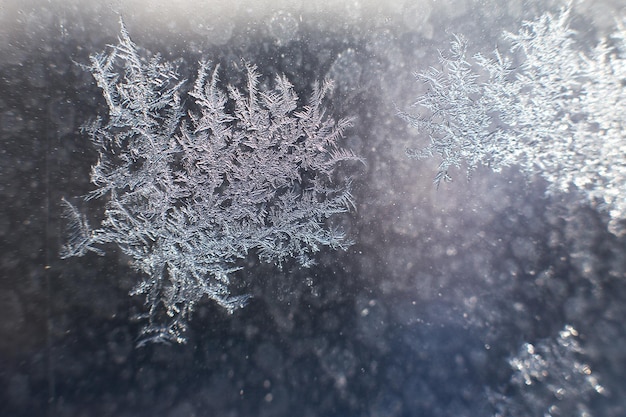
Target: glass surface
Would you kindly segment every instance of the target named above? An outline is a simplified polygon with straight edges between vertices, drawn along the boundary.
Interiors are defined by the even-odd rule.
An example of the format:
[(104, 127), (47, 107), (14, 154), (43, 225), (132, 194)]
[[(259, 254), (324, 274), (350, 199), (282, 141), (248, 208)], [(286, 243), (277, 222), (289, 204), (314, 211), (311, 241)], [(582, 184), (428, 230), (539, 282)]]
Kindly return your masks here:
[[(621, 1), (580, 1), (570, 6), (560, 1), (397, 0), (385, 1), (147, 1), (125, 2), (9, 0), (0, 7), (0, 415), (21, 416), (617, 416), (626, 415), (626, 239), (623, 234), (626, 181), (624, 113), (626, 106), (626, 10)], [(246, 67), (257, 67), (259, 98), (276, 94), (279, 74), (293, 85), (295, 108), (281, 115), (257, 111), (266, 127), (282, 121), (298, 129), (318, 84), (329, 78), (334, 84), (319, 105), (326, 121), (353, 120), (336, 142), (352, 156), (329, 171), (327, 185), (351, 184), (351, 202), (336, 213), (325, 205), (326, 193), (316, 195), (324, 215), (312, 222), (317, 211), (277, 203), (291, 192), (299, 205), (320, 175), (302, 160), (287, 186), (276, 185), (255, 208), (272, 207), (286, 218), (284, 231), (270, 215), (255, 225), (236, 218), (232, 200), (224, 197), (215, 211), (195, 210), (200, 218), (174, 222), (172, 217), (207, 197), (227, 195), (244, 158), (222, 169), (219, 185), (209, 191), (205, 182), (185, 183), (183, 196), (154, 203), (165, 219), (159, 229), (147, 207), (124, 200), (135, 216), (121, 228), (102, 222), (113, 209), (111, 190), (86, 201), (99, 151), (87, 127), (99, 116), (104, 126), (113, 116), (89, 57), (112, 51), (123, 36), (120, 17), (141, 58), (156, 54), (178, 68), (181, 121), (169, 135), (164, 117), (148, 128), (138, 122), (143, 107), (133, 114), (133, 128), (114, 126), (106, 134), (128, 128), (137, 137), (172, 140), (158, 152), (123, 144), (133, 159), (117, 192), (141, 189), (139, 173), (149, 157), (166, 158), (179, 175), (186, 163), (181, 131), (200, 138), (193, 116), (206, 115), (191, 93), (202, 60), (219, 69), (215, 89), (226, 96), (225, 113), (233, 118), (217, 126), (242, 126), (236, 96), (250, 93)], [(246, 296), (230, 313), (194, 285), (174, 280), (173, 263), (185, 274), (201, 271), (210, 248), (230, 271), (226, 296)], [(261, 249), (270, 242), (293, 242), (305, 224), (345, 233), (345, 249), (318, 240), (318, 252), (303, 237), (312, 265), (287, 250), (265, 258)], [(152, 330), (179, 314), (175, 309), (193, 299), (180, 339), (142, 337), (150, 305), (156, 308)], [(251, 181), (262, 185), (261, 175), (280, 179), (287, 168), (245, 142), (236, 149), (258, 156)], [(313, 156), (335, 148), (295, 132), (286, 159), (314, 143)], [(223, 163), (224, 143), (214, 156), (199, 157), (190, 168)], [(503, 81), (488, 73), (499, 54), (509, 61)], [(210, 224), (229, 225), (204, 250), (198, 238), (213, 231)], [(110, 143), (99, 150), (119, 167), (121, 150)], [(142, 281), (153, 282), (157, 296), (131, 295)], [(242, 138), (273, 138), (275, 152), (283, 139), (238, 128)], [(122, 238), (136, 232), (147, 240), (125, 251)], [(465, 61), (454, 58), (455, 34), (466, 41)], [(84, 245), (70, 245), (76, 256), (60, 257), (77, 230)], [(123, 61), (108, 86), (115, 93), (125, 75)], [(163, 243), (183, 253), (174, 261), (156, 249)], [(171, 281), (183, 289), (174, 303), (166, 302)], [(550, 13), (539, 45), (523, 37), (536, 35)], [(90, 228), (67, 229), (76, 219), (89, 221)], [(117, 102), (124, 110), (139, 102), (119, 96)], [(215, 241), (233, 244), (233, 252), (217, 250)], [(161, 262), (163, 274), (146, 271)], [(77, 209), (73, 220), (64, 199)], [(200, 186), (204, 196), (188, 197)], [(173, 223), (176, 233), (163, 232)]]

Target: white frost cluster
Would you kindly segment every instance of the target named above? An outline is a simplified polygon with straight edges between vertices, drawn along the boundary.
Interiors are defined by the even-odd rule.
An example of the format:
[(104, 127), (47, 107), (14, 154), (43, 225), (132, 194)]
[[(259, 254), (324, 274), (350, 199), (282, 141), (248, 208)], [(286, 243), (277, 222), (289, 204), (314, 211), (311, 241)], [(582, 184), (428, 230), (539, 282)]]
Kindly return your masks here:
[(183, 341), (186, 325), (197, 303), (205, 297), (213, 300), (230, 312), (244, 305), (248, 296), (231, 296), (229, 281), (238, 261), (253, 251), (263, 261), (280, 263), (294, 257), (303, 267), (313, 264), (312, 254), (324, 247), (343, 248), (350, 243), (341, 231), (328, 227), (326, 220), (332, 215), (347, 211), (353, 205), (349, 179), (334, 174), (339, 163), (360, 159), (338, 145), (343, 133), (352, 123), (349, 119), (335, 120), (325, 114), (322, 101), (332, 84), (316, 85), (307, 105), (300, 105), (292, 86), (284, 76), (276, 76), (273, 89), (260, 88), (256, 68), (247, 65), (247, 88), (221, 88), (217, 69), (201, 61), (195, 81), (187, 93), (188, 80), (181, 79), (175, 65), (156, 56), (142, 57), (123, 25), (119, 42), (104, 53), (93, 55), (88, 69), (97, 81), (108, 107), (107, 123), (98, 121), (87, 129), (99, 153), (99, 162), (92, 167), (91, 181), (97, 187), (86, 199), (103, 199), (106, 203), (103, 222), (93, 231), (82, 213), (65, 200), (66, 214), (70, 224), (69, 241), (62, 249), (61, 257), (80, 256), (90, 251), (102, 254), (108, 244), (115, 244), (132, 259), (134, 268), (143, 273), (144, 280), (134, 287), (132, 294), (145, 296), (147, 322), (143, 331), (143, 341)]
[[(619, 25), (613, 35), (599, 43), (588, 53), (578, 40), (576, 32), (569, 28), (570, 9), (565, 9), (557, 17), (548, 13), (536, 20), (525, 22), (518, 33), (505, 33), (512, 46), (508, 55), (495, 51), (491, 58), (478, 54), (471, 59), (466, 55), (467, 41), (458, 35), (453, 39), (450, 56), (441, 56), (442, 69), (433, 69), (416, 75), (418, 80), (427, 84), (428, 92), (416, 101), (417, 114), (401, 113), (401, 117), (429, 137), (431, 144), (418, 150), (408, 150), (409, 157), (424, 158), (438, 155), (442, 160), (434, 182), (450, 180), (449, 169), (465, 167), (469, 175), (478, 165), (485, 165), (497, 171), (506, 166), (517, 165), (530, 175), (540, 174), (549, 182), (549, 193), (578, 189), (591, 204), (597, 204), (610, 213), (610, 230), (617, 235), (626, 232), (623, 222), (626, 218), (626, 99), (626, 29)], [(522, 62), (513, 67), (512, 61)]]

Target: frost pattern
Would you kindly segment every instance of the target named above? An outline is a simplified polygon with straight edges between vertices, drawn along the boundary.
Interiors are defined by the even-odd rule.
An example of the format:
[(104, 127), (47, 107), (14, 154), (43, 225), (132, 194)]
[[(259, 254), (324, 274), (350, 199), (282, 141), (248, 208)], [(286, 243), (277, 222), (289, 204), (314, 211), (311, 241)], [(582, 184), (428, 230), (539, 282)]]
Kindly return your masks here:
[(489, 391), (488, 396), (497, 411), (495, 417), (538, 416), (592, 416), (587, 404), (595, 394), (608, 394), (593, 373), (590, 366), (582, 361), (585, 352), (578, 341), (578, 332), (570, 325), (566, 325), (559, 333), (558, 337), (540, 340), (537, 344), (524, 343), (517, 355), (508, 361), (514, 372), (510, 380), (507, 395)]
[(61, 257), (81, 256), (90, 251), (102, 254), (105, 245), (113, 244), (132, 259), (132, 266), (143, 273), (144, 280), (135, 286), (130, 294), (145, 296), (147, 323), (142, 331), (143, 341), (168, 341), (183, 342), (186, 325), (197, 303), (205, 297), (213, 300), (230, 312), (245, 305), (248, 296), (232, 296), (228, 286), (237, 261), (244, 258), (252, 251), (263, 261), (281, 263), (293, 257), (305, 268), (313, 263), (311, 255), (324, 246), (343, 248), (350, 244), (342, 232), (326, 225), (328, 217), (351, 209), (350, 179), (340, 176), (336, 169), (341, 162), (360, 160), (353, 153), (338, 146), (344, 130), (352, 124), (350, 119), (335, 120), (325, 114), (322, 101), (332, 85), (329, 81), (315, 86), (307, 105), (299, 106), (293, 87), (284, 76), (277, 76), (273, 88), (260, 88), (256, 67), (247, 64), (247, 87), (240, 89), (230, 86), (225, 90), (219, 87), (218, 68), (201, 61), (193, 86), (181, 78), (175, 64), (148, 53), (141, 55), (122, 23), (120, 42), (102, 53), (91, 56), (91, 64), (87, 68), (96, 80), (108, 107), (108, 120), (98, 120), (86, 129), (99, 153), (99, 161), (92, 167), (91, 180), (96, 187), (85, 199), (105, 199), (104, 218), (98, 228), (92, 230), (83, 214), (64, 200), (70, 230), (68, 243), (62, 248)]
[[(400, 116), (429, 137), (431, 143), (424, 148), (407, 150), (408, 156), (420, 159), (438, 155), (442, 160), (435, 178), (435, 184), (451, 179), (449, 172), (452, 168), (465, 168), (469, 176), (477, 166), (484, 165), (496, 171), (507, 166), (518, 165), (529, 175), (539, 174), (549, 181), (549, 193), (579, 189), (589, 201), (606, 208), (611, 217), (610, 230), (619, 235), (626, 231), (621, 223), (626, 217), (626, 200), (624, 190), (626, 183), (626, 120), (623, 116), (626, 112), (626, 29), (620, 24), (611, 37), (600, 42), (588, 53), (577, 43), (576, 32), (569, 28), (570, 10), (565, 9), (555, 16), (548, 13), (536, 20), (525, 22), (518, 33), (505, 33), (505, 38), (512, 43), (508, 57), (496, 50), (490, 58), (477, 53), (471, 60), (467, 55), (467, 40), (460, 36), (454, 36), (449, 56), (441, 54), (441, 69), (432, 69), (416, 75), (417, 80), (426, 84), (429, 91), (416, 101), (417, 115), (401, 111)], [(511, 62), (521, 62), (517, 67)]]

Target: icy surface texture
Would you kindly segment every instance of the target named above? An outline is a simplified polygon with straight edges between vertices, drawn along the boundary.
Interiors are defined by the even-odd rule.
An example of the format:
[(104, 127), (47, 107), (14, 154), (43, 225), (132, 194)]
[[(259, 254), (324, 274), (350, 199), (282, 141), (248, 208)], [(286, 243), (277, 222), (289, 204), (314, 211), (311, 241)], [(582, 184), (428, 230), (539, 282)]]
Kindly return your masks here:
[(132, 259), (132, 266), (144, 274), (144, 280), (135, 286), (131, 294), (145, 296), (147, 325), (143, 328), (144, 341), (184, 341), (185, 328), (195, 304), (205, 297), (213, 300), (230, 312), (244, 305), (248, 296), (232, 296), (229, 287), (231, 274), (240, 268), (235, 263), (254, 251), (262, 261), (281, 263), (294, 257), (304, 268), (314, 263), (310, 255), (324, 246), (343, 248), (350, 244), (342, 231), (324, 224), (334, 214), (345, 212), (353, 205), (349, 178), (336, 178), (335, 169), (341, 162), (358, 160), (358, 156), (338, 145), (344, 130), (351, 125), (350, 119), (334, 120), (325, 114), (323, 99), (332, 85), (328, 81), (315, 86), (307, 104), (302, 106), (286, 76), (276, 76), (273, 88), (260, 87), (255, 66), (246, 65), (247, 83), (245, 88), (221, 88), (217, 69), (202, 61), (189, 93), (187, 80), (181, 78), (175, 64), (152, 55), (142, 56), (123, 25), (118, 43), (103, 53), (91, 56), (90, 71), (101, 89), (109, 110), (106, 122), (98, 120), (86, 129), (99, 153), (99, 160), (92, 168), (91, 181), (96, 187), (86, 198), (106, 200), (104, 218), (98, 228), (92, 229), (84, 216), (70, 203), (64, 200), (70, 231), (68, 243), (62, 248), (62, 257), (81, 256), (90, 251), (103, 255), (106, 245), (113, 244)]

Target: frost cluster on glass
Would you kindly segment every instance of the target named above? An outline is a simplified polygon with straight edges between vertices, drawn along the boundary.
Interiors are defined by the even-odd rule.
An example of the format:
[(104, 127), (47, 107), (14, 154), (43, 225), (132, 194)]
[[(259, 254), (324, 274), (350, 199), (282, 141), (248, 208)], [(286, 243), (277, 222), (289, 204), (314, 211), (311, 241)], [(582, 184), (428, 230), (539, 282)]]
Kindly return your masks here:
[(593, 374), (590, 366), (582, 360), (585, 353), (578, 340), (579, 335), (576, 329), (570, 325), (566, 325), (559, 333), (558, 337), (543, 339), (536, 344), (524, 343), (517, 355), (509, 359), (509, 363), (514, 372), (510, 380), (506, 395), (493, 392), (488, 393), (490, 400), (497, 410), (496, 416), (527, 416), (531, 415), (554, 416), (568, 415), (591, 416), (587, 404), (594, 394), (606, 394), (606, 390), (599, 382), (598, 378)]
[(587, 200), (610, 213), (610, 231), (622, 235), (626, 230), (622, 221), (626, 218), (626, 199), (624, 191), (626, 183), (626, 88), (626, 28), (620, 25), (609, 38), (603, 40), (588, 52), (569, 26), (570, 10), (566, 8), (557, 15), (546, 13), (537, 20), (525, 22), (518, 33), (505, 33), (505, 37), (511, 44), (509, 54), (503, 54), (496, 50), (492, 56), (476, 55), (468, 58), (466, 38), (454, 36), (449, 55), (440, 54), (441, 69), (434, 68), (416, 75), (417, 80), (426, 84), (429, 91), (415, 102), (417, 113), (401, 112), (400, 116), (429, 137), (431, 143), (423, 148), (407, 150), (409, 157), (422, 159), (437, 155), (442, 159), (434, 182), (449, 181), (451, 168), (465, 168), (469, 176), (477, 166), (484, 165), (496, 171), (508, 166), (517, 165), (530, 175), (540, 174), (549, 182), (549, 193), (579, 189)]
[(255, 67), (247, 64), (247, 84), (245, 88), (221, 87), (217, 68), (201, 61), (193, 85), (180, 76), (176, 65), (148, 53), (140, 53), (122, 23), (120, 41), (101, 54), (91, 55), (91, 65), (86, 67), (96, 80), (108, 107), (108, 117), (89, 126), (87, 131), (99, 153), (99, 161), (92, 167), (91, 181), (96, 188), (85, 198), (105, 200), (104, 218), (97, 228), (91, 229), (86, 216), (64, 199), (70, 231), (68, 241), (61, 251), (61, 257), (81, 256), (90, 251), (101, 254), (113, 244), (132, 259), (132, 265), (144, 278), (130, 293), (145, 297), (143, 341), (185, 341), (184, 332), (195, 305), (205, 297), (216, 302), (230, 312), (245, 305), (248, 296), (231, 296), (230, 279), (238, 268), (237, 261), (253, 254), (263, 261), (281, 263), (294, 257), (305, 268), (313, 263), (311, 255), (323, 247), (344, 248), (350, 244), (342, 231), (329, 226), (327, 220), (332, 215), (348, 211), (353, 206), (349, 178), (339, 175), (336, 169), (340, 163), (360, 160), (357, 156), (339, 145), (344, 130), (352, 124), (350, 119), (335, 120), (324, 112), (323, 100), (332, 85), (329, 81), (316, 85), (307, 105), (300, 105), (293, 87), (284, 76), (276, 76), (273, 88), (261, 88)]

